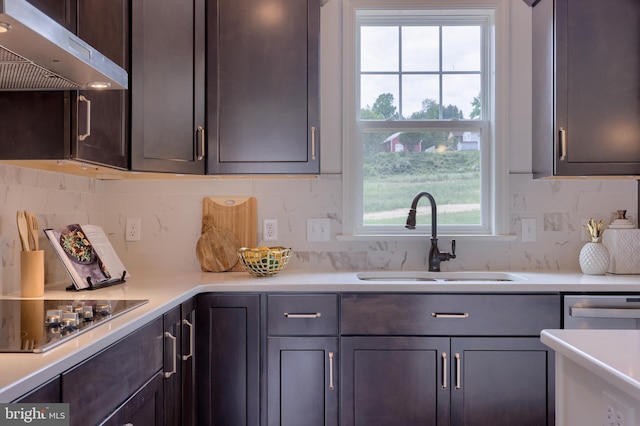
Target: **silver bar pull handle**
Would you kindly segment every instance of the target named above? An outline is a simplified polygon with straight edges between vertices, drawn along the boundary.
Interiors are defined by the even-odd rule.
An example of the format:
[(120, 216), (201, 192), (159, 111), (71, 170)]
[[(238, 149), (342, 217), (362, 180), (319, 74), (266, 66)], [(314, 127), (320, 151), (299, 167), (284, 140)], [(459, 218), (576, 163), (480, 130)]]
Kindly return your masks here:
[(311, 152), (312, 160), (315, 160), (316, 158), (316, 128), (317, 127), (313, 126), (311, 128)]
[(200, 152), (198, 156), (197, 155), (197, 160), (201, 160), (204, 159), (206, 150), (205, 139), (205, 131), (204, 127), (200, 126), (197, 126), (197, 135), (199, 135), (200, 139)]
[(433, 312), (432, 314), (431, 312), (431, 316), (435, 318), (468, 318), (470, 314), (466, 313), (462, 313), (442, 312)]
[(164, 372), (164, 377), (167, 378), (171, 377), (171, 376), (177, 372), (177, 364), (176, 360), (177, 356), (177, 338), (170, 333), (168, 332), (164, 332), (164, 336), (172, 340), (173, 344), (173, 367), (172, 371), (166, 372)]
[(448, 374), (447, 361), (447, 353), (443, 351), (442, 356), (442, 390), (447, 389), (447, 378)]
[(284, 312), (284, 317), (293, 319), (306, 318), (318, 318), (322, 317), (320, 312), (314, 313), (288, 313)]
[(599, 318), (622, 319), (640, 319), (640, 309), (612, 308), (590, 308), (570, 307), (570, 313), (572, 317), (587, 318)]
[(189, 328), (189, 353), (185, 355), (182, 356), (182, 360), (185, 361), (189, 359), (189, 358), (193, 356), (193, 352), (194, 332), (194, 328), (192, 324), (186, 319), (182, 319), (182, 324), (188, 326)]
[(567, 142), (566, 131), (564, 128), (560, 127), (559, 131), (560, 149), (560, 160), (562, 161), (566, 160), (567, 150)]
[(80, 95), (78, 99), (82, 102), (85, 102), (87, 106), (86, 119), (86, 133), (79, 135), (78, 138), (80, 141), (84, 141), (85, 139), (91, 135), (91, 101), (83, 95)]
[(329, 362), (329, 390), (334, 390), (333, 365), (333, 360), (334, 356), (333, 352), (329, 352), (328, 354)]
[(459, 353), (455, 353), (455, 363), (456, 369), (455, 376), (456, 378), (455, 389), (460, 389), (461, 387), (461, 364), (460, 355)]

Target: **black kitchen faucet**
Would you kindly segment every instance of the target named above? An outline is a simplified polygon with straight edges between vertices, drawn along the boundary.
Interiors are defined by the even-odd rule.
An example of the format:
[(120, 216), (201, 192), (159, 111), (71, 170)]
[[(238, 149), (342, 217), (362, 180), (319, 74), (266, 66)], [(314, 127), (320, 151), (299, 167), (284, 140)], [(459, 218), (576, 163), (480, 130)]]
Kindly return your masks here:
[(411, 229), (415, 229), (416, 225), (416, 210), (418, 202), (422, 197), (426, 197), (429, 199), (431, 207), (432, 230), (431, 245), (428, 257), (428, 270), (431, 272), (440, 272), (440, 262), (456, 258), (455, 251), (455, 240), (452, 240), (452, 246), (451, 253), (439, 251), (437, 243), (437, 208), (435, 199), (429, 192), (420, 192), (413, 199), (406, 223), (406, 228)]

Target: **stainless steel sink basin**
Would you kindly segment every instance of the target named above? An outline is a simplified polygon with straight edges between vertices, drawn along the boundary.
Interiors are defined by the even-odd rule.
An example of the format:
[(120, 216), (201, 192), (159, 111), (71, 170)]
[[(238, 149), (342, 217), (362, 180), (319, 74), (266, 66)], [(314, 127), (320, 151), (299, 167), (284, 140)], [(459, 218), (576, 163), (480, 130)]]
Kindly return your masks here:
[(397, 281), (406, 282), (513, 282), (526, 281), (523, 277), (512, 273), (484, 271), (444, 272), (407, 271), (373, 271), (369, 272), (360, 272), (356, 274), (359, 280), (368, 281), (380, 281), (393, 282)]

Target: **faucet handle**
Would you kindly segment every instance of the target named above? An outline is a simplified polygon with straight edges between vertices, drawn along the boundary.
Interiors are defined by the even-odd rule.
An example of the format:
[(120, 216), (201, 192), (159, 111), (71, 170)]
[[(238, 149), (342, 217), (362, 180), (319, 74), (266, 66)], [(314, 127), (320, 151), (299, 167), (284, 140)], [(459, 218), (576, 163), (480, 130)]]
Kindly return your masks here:
[(455, 251), (456, 245), (456, 244), (455, 240), (452, 240), (451, 249), (451, 253), (445, 252), (441, 252), (439, 253), (439, 257), (441, 261), (447, 261), (451, 259), (455, 259), (456, 257)]

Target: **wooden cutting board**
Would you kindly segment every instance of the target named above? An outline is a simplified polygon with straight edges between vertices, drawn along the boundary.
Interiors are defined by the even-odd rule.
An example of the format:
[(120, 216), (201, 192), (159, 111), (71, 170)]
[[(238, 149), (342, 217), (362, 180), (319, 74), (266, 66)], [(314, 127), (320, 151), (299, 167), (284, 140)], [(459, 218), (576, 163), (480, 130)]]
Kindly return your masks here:
[[(203, 200), (203, 217), (210, 216), (216, 229), (230, 231), (237, 239), (241, 247), (256, 247), (257, 241), (257, 201), (255, 197), (205, 197)], [(239, 262), (229, 271), (243, 271), (243, 266)]]

